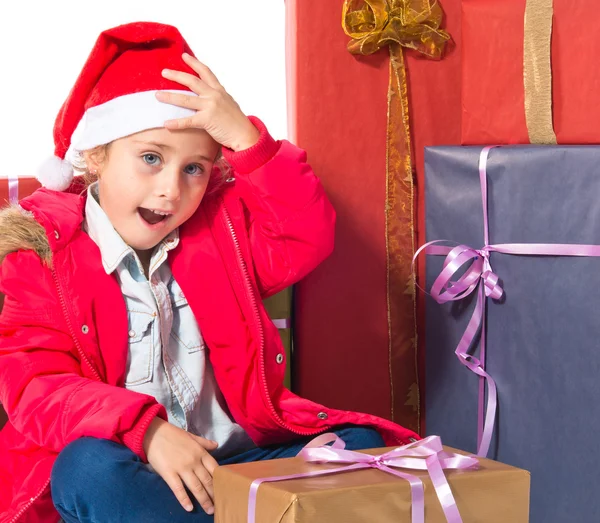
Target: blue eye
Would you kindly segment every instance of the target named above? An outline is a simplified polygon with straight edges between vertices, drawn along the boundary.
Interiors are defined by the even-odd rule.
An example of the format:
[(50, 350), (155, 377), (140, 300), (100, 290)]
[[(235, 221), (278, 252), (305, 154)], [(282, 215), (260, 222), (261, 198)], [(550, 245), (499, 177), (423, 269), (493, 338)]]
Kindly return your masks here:
[(143, 161), (147, 164), (151, 166), (155, 166), (156, 165), (160, 162), (160, 158), (157, 154), (147, 153), (142, 156)]
[(190, 164), (184, 168), (184, 172), (187, 174), (194, 176), (198, 176), (204, 173), (204, 168), (202, 165), (196, 164)]

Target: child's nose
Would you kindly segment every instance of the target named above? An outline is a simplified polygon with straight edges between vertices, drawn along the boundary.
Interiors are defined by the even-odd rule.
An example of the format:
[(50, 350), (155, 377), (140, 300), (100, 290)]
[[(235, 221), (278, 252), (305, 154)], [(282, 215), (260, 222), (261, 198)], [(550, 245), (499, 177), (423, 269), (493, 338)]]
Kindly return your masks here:
[(162, 170), (158, 177), (158, 192), (160, 197), (164, 197), (170, 201), (175, 201), (179, 200), (181, 193), (179, 169), (171, 168), (167, 168)]

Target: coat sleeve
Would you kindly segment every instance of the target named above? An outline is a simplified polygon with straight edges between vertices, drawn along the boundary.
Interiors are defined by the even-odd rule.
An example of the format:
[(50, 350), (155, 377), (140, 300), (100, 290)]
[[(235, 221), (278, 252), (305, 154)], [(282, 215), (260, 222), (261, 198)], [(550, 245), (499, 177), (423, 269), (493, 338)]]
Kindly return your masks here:
[(334, 243), (335, 212), (320, 182), (307, 162), (307, 157), (304, 151), (287, 141), (277, 142), (270, 136), (263, 123), (255, 117), (250, 119), (260, 132), (259, 142), (250, 149), (236, 153), (225, 150), (224, 155), (234, 169), (236, 180), (236, 189), (247, 210), (247, 226), (251, 253), (262, 298), (276, 293), (303, 278), (331, 253)]
[(0, 400), (16, 430), (40, 446), (59, 452), (69, 443), (84, 436), (108, 439), (125, 445), (144, 460), (143, 439), (148, 425), (157, 414), (166, 419), (164, 408), (152, 397), (84, 377), (78, 354), (67, 328), (51, 272), (32, 251), (22, 251), (7, 255), (0, 269), (0, 291), (6, 295), (0, 319)]

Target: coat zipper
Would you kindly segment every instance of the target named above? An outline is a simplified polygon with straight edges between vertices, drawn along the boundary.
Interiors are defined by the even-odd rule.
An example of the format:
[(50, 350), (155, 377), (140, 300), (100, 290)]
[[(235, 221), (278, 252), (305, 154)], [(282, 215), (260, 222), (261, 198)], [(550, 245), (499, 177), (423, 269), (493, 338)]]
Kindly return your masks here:
[(52, 267), (52, 275), (56, 286), (64, 316), (70, 333), (76, 348), (82, 360), (86, 363), (93, 373), (95, 379), (101, 382), (102, 380), (97, 370), (91, 363), (82, 348), (77, 337), (69, 314), (60, 283), (58, 275), (54, 267)]
[(48, 487), (50, 483), (50, 478), (49, 478), (43, 488), (39, 491), (37, 495), (31, 498), (29, 502), (21, 509), (9, 523), (14, 523), (18, 521), (23, 515), (33, 504), (44, 492)]
[(259, 359), (263, 390), (268, 405), (272, 415), (275, 420), (280, 426), (293, 433), (303, 436), (308, 436), (322, 432), (322, 429), (315, 430), (301, 431), (294, 428), (281, 419), (274, 407), (268, 390), (265, 367), (265, 359), (264, 355), (265, 343), (263, 326), (253, 286), (249, 274), (247, 266), (243, 257), (238, 239), (229, 213), (225, 207), (223, 207), (223, 213), (228, 230), (232, 238), (239, 266), (243, 275), (247, 295), (250, 300), (259, 333), (260, 347)]

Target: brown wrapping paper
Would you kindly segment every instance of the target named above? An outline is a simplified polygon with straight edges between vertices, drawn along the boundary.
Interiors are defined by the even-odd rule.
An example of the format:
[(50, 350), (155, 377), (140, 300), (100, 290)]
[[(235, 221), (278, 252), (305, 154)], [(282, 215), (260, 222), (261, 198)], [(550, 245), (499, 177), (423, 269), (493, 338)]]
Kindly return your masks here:
[[(411, 522), (410, 486), (408, 482), (381, 471), (371, 469), (318, 477), (262, 484), (258, 489), (256, 523), (392, 523)], [(527, 471), (482, 458), (479, 471), (445, 471), (464, 523), (528, 523), (530, 475)], [(214, 475), (215, 497), (215, 523), (247, 523), (249, 487), (254, 479), (299, 473), (326, 468), (335, 468), (340, 465), (309, 465), (300, 458), (291, 458), (218, 467)], [(441, 523), (447, 521), (426, 471), (406, 471), (421, 478), (425, 485), (425, 511), (427, 523)], [(370, 454), (383, 454), (387, 449), (376, 449), (362, 452)]]

